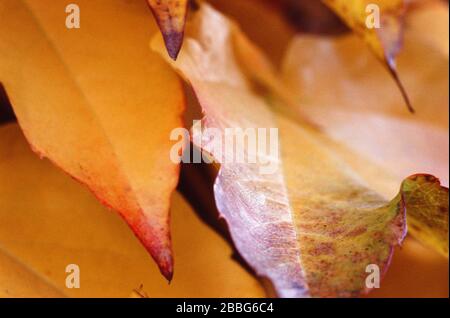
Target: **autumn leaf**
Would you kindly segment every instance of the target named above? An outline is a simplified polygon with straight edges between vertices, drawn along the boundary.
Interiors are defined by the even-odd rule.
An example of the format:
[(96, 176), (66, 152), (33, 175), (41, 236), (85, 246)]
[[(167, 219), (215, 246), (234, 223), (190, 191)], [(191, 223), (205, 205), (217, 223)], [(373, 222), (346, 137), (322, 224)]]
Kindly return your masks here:
[(321, 0), (339, 15), (348, 26), (366, 42), (379, 60), (383, 62), (388, 69), (397, 84), (410, 111), (414, 112), (407, 93), (397, 73), (397, 68), (395, 59), (401, 48), (404, 23), (403, 19), (406, 11), (407, 1), (403, 0), (378, 0), (374, 1), (370, 0)]
[(35, 152), (47, 158), (90, 189), (100, 201), (120, 213), (130, 226), (156, 261), (165, 277), (171, 280), (173, 269), (168, 214), (171, 194), (177, 184), (179, 167), (162, 154), (168, 153), (172, 145), (167, 136), (173, 128), (182, 126), (181, 115), (184, 105), (182, 88), (176, 76), (157, 55), (149, 52), (145, 44), (157, 29), (156, 25), (149, 24), (149, 14), (145, 3), (120, 1), (110, 2), (81, 0), (76, 3), (83, 8), (83, 26), (79, 29), (67, 29), (59, 17), (66, 7), (66, 1), (35, 0), (27, 1), (4, 0), (0, 4), (0, 50), (2, 54), (0, 61), (0, 78), (10, 99), (19, 123)]
[[(380, 167), (383, 172), (392, 176), (392, 181), (386, 196), (392, 195), (404, 177), (420, 171), (426, 171), (440, 177), (444, 185), (448, 186), (449, 137), (448, 129), (448, 55), (442, 53), (446, 49), (439, 45), (429, 45), (428, 29), (424, 28), (432, 18), (443, 17), (441, 22), (435, 21), (435, 34), (445, 34), (448, 24), (448, 7), (444, 4), (436, 4), (411, 13), (406, 19), (405, 40), (405, 49), (397, 61), (406, 87), (411, 93), (411, 100), (417, 107), (417, 113), (413, 116), (399, 106), (400, 96), (396, 89), (389, 84), (389, 77), (360, 41), (354, 35), (348, 35), (337, 38), (323, 38), (315, 36), (298, 37), (294, 38), (287, 52), (283, 63), (282, 72), (284, 87), (291, 92), (296, 103), (295, 108), (302, 111), (321, 131)], [(378, 172), (369, 178), (368, 182), (377, 178)], [(437, 37), (432, 43), (438, 43)]]
[[(448, 55), (443, 37), (428, 38), (430, 30), (441, 35), (448, 32), (448, 6), (440, 2), (431, 1), (419, 10), (412, 11), (406, 20), (405, 40), (406, 50), (398, 61), (407, 86), (412, 92), (413, 101), (418, 105), (424, 105), (413, 118), (397, 107), (398, 101), (396, 91), (387, 82), (387, 76), (352, 34), (333, 39), (308, 36), (294, 38), (286, 55), (283, 65), (284, 82), (279, 84), (274, 73), (262, 64), (247, 63), (254, 78), (292, 105), (302, 111), (312, 123), (344, 145), (363, 156), (359, 156), (328, 141), (327, 145), (344, 158), (365, 180), (368, 184), (386, 197), (392, 196), (404, 176), (426, 170), (442, 177), (444, 185), (448, 184)], [(408, 218), (412, 234), (448, 257), (448, 244), (445, 214), (435, 218), (430, 212), (428, 222), (424, 222), (424, 217), (417, 221), (417, 215), (411, 213)], [(445, 190), (437, 193), (444, 207), (433, 212), (445, 211), (448, 203)], [(426, 225), (432, 221), (445, 223), (440, 226), (434, 226), (430, 232)], [(246, 44), (246, 51), (258, 56), (262, 54)], [(419, 225), (422, 233), (412, 230)], [(438, 239), (426, 236), (439, 235)], [(429, 63), (420, 63), (427, 58)], [(331, 79), (330, 73), (336, 74)]]
[(64, 297), (64, 294), (59, 291), (47, 281), (47, 280), (7, 253), (0, 247), (0, 298), (21, 298), (25, 297), (42, 298), (59, 298)]
[[(61, 297), (64, 290), (71, 297), (128, 297), (134, 289), (151, 297), (263, 297), (264, 293), (258, 283), (230, 258), (231, 251), (224, 241), (200, 222), (190, 208), (177, 193), (173, 199), (174, 245), (178, 261), (175, 279), (170, 286), (162, 279), (158, 271), (148, 258), (144, 249), (119, 218), (105, 209), (84, 189), (49, 163), (36, 158), (30, 150), (19, 128), (15, 124), (0, 127), (0, 180), (9, 180), (0, 184), (0, 269), (0, 297)], [(383, 283), (383, 288), (372, 295), (390, 297), (404, 294), (431, 296), (442, 296), (448, 292), (435, 283), (449, 280), (443, 274), (447, 265), (429, 251), (409, 240), (400, 252), (395, 255), (392, 267)], [(82, 276), (80, 289), (66, 289), (64, 285), (65, 279), (65, 267), (69, 262), (79, 264)], [(409, 280), (410, 276), (417, 276), (416, 280)], [(209, 257), (213, 257), (217, 262), (211, 262)], [(133, 292), (133, 297), (143, 297)], [(19, 225), (24, 231), (16, 231)], [(203, 288), (197, 287), (200, 280)], [(76, 228), (70, 225), (76, 223)]]
[(231, 17), (239, 23), (239, 26), (252, 42), (262, 49), (273, 64), (278, 65), (281, 63), (287, 46), (296, 32), (295, 28), (286, 17), (286, 12), (278, 8), (283, 2), (268, 0), (267, 1), (255, 0), (230, 1), (228, 0), (209, 0), (207, 1), (219, 11), (227, 16)]
[[(365, 291), (365, 269), (368, 264), (377, 264), (385, 273), (394, 247), (402, 242), (406, 232), (405, 212), (415, 207), (402, 199), (405, 191), (402, 187), (398, 196), (390, 202), (366, 186), (350, 167), (330, 151), (320, 139), (324, 137), (314, 130), (302, 126), (273, 112), (264, 97), (254, 93), (242, 67), (246, 61), (237, 62), (242, 43), (238, 27), (208, 5), (203, 4), (192, 25), (188, 26), (184, 48), (176, 62), (168, 60), (191, 84), (205, 115), (202, 123), (205, 128), (219, 128), (223, 133), (226, 127), (242, 129), (279, 127), (281, 136), (281, 161), (274, 154), (264, 155), (265, 164), (276, 169), (272, 174), (261, 173), (262, 165), (257, 163), (229, 163), (229, 154), (218, 151), (223, 141), (208, 138), (197, 140), (193, 131), (194, 143), (222, 163), (214, 188), (216, 203), (220, 212), (229, 225), (232, 238), (238, 250), (259, 276), (270, 278), (278, 295), (282, 297), (326, 296), (355, 296)], [(164, 57), (164, 46), (161, 38), (155, 38), (151, 46)], [(264, 154), (257, 152), (257, 162), (261, 162)], [(248, 154), (250, 150), (245, 147), (244, 151)], [(254, 56), (258, 61), (262, 56)]]
[[(147, 252), (119, 216), (107, 210), (85, 189), (46, 160), (40, 160), (31, 151), (19, 127), (14, 124), (0, 126), (0, 219), (0, 296), (31, 297), (58, 297), (65, 295), (72, 297), (129, 297), (132, 291), (142, 285), (148, 297), (263, 297), (264, 293), (257, 280), (231, 258), (232, 251), (226, 242), (204, 224), (180, 194), (175, 192), (170, 203), (173, 222), (174, 251), (177, 257), (177, 270), (173, 282), (169, 285), (148, 256)], [(67, 274), (65, 270), (68, 264), (78, 264), (80, 271), (80, 288), (67, 289), (65, 285)]]
[(156, 19), (164, 38), (166, 47), (169, 55), (172, 59), (176, 59), (183, 44), (184, 30), (189, 0), (147, 0)]
[(448, 250), (449, 246), (448, 237), (448, 223), (449, 197), (448, 188), (441, 187), (439, 180), (432, 176), (426, 175), (415, 175), (404, 181), (402, 188), (404, 193), (403, 198), (406, 203), (414, 207), (409, 214), (408, 226), (411, 233), (421, 241), (434, 248), (448, 258)]
[[(176, 61), (182, 43), (188, 1), (148, 1), (162, 32), (158, 32), (144, 1), (80, 1), (82, 29), (67, 29), (64, 24), (65, 2), (45, 0), (4, 0), (0, 5), (0, 113), (0, 122), (14, 120), (10, 107), (14, 107), (19, 125), (0, 126), (0, 243), (0, 297), (260, 297), (277, 295), (283, 297), (342, 297), (361, 296), (372, 290), (366, 283), (368, 266), (378, 268), (385, 279), (372, 296), (448, 296), (448, 191), (435, 176), (419, 172), (435, 173), (448, 186), (448, 30), (448, 7), (435, 1), (420, 2), (408, 15), (382, 7), (382, 18), (388, 12), (391, 32), (386, 32), (385, 24), (370, 43), (401, 86), (403, 82), (418, 112), (414, 117), (398, 106), (400, 96), (383, 67), (358, 37), (347, 35), (337, 38), (301, 35), (295, 38), (283, 60), (284, 49), (294, 33), (280, 2), (210, 0), (224, 12), (220, 13), (203, 3), (187, 28), (184, 47)], [(168, 140), (174, 128), (183, 127), (181, 117), (191, 117), (199, 105), (201, 124), (192, 126), (192, 140), (206, 158), (221, 161), (206, 167), (215, 185), (187, 177), (185, 164), (179, 189), (209, 203), (203, 206), (191, 200), (195, 213), (175, 189), (180, 167), (169, 159), (176, 144)], [(398, 57), (399, 83), (394, 54), (389, 65), (384, 44), (397, 43), (405, 19), (405, 53)], [(67, 289), (65, 283), (67, 264), (79, 264), (82, 276), (81, 289)], [(169, 208), (173, 217), (173, 239), (177, 265), (175, 280), (169, 285), (148, 257), (149, 251), (167, 279), (173, 278), (172, 248), (168, 214)], [(204, 209), (211, 209), (223, 238), (230, 240), (225, 221), (231, 234), (233, 248), (197, 218), (212, 224)], [(223, 151), (222, 146), (237, 142), (226, 132), (232, 128), (244, 134), (233, 151)], [(136, 234), (137, 239), (118, 215), (110, 213), (79, 183), (86, 186), (104, 205), (119, 212)], [(218, 128), (224, 139), (198, 133)], [(165, 60), (191, 85), (184, 86)], [(239, 26), (221, 13), (229, 13), (238, 18)], [(264, 128), (271, 133), (268, 141), (259, 135)], [(159, 54), (149, 51), (147, 43), (157, 33), (151, 45)], [(30, 146), (39, 155), (50, 160), (40, 160), (31, 153)], [(252, 133), (257, 131), (256, 149), (252, 146)], [(402, 250), (393, 254), (395, 247), (404, 243)], [(411, 235), (403, 242), (408, 228)], [(234, 155), (241, 153), (244, 163)], [(281, 73), (276, 66), (283, 61)], [(184, 103), (190, 106), (184, 115)], [(217, 212), (224, 218), (216, 220)]]
[[(343, 0), (324, 0), (322, 1), (338, 14), (348, 25), (352, 29), (364, 39), (378, 58), (385, 64), (399, 88), (409, 110), (414, 112), (408, 93), (398, 75), (395, 59), (402, 45), (404, 17), (408, 3), (404, 0), (389, 1), (381, 0), (376, 2), (364, 0), (347, 1)], [(165, 1), (148, 0), (163, 35), (169, 55), (172, 59), (176, 59), (182, 46), (188, 5), (188, 1), (169, 0)], [(265, 5), (254, 5), (252, 1), (239, 3), (238, 9), (232, 2), (218, 0), (212, 2), (227, 12), (231, 12), (240, 15), (244, 14), (247, 19), (242, 19), (243, 22), (247, 21), (249, 16), (255, 11), (264, 18), (269, 18), (271, 25), (277, 28), (278, 37), (286, 38), (292, 35), (292, 29), (284, 23), (280, 23), (275, 14), (269, 16), (264, 9)], [(280, 46), (271, 42), (267, 47), (272, 51), (276, 51)], [(264, 32), (263, 43), (275, 39)], [(262, 33), (258, 31), (252, 34), (257, 41)], [(247, 6), (247, 10), (241, 9), (242, 5)], [(283, 40), (276, 40), (275, 42), (283, 42)]]

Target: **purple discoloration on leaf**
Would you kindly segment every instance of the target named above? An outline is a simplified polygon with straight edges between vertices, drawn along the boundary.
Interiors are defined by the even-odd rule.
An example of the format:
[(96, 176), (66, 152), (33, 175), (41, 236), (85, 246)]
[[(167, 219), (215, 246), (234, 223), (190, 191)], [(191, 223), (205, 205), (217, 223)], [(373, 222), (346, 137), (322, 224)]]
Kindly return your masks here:
[[(216, 203), (221, 215), (228, 223), (232, 238), (239, 252), (258, 275), (270, 279), (279, 297), (352, 297), (368, 292), (365, 282), (367, 265), (378, 264), (381, 273), (385, 273), (389, 265), (395, 246), (401, 244), (406, 234), (406, 210), (408, 203), (404, 196), (403, 190), (390, 202), (368, 187), (323, 141), (324, 136), (314, 130), (301, 125), (271, 111), (266, 99), (253, 91), (241, 67), (246, 61), (237, 59), (236, 51), (248, 49), (251, 54), (240, 54), (248, 58), (259, 51), (249, 49), (250, 42), (238, 40), (243, 36), (236, 26), (210, 7), (204, 4), (198, 14), (184, 48), (176, 62), (168, 60), (192, 85), (205, 116), (202, 122), (203, 127), (219, 129), (222, 133), (227, 128), (259, 128), (278, 127), (280, 134), (280, 158), (267, 157), (277, 168), (273, 174), (262, 174), (258, 163), (251, 164), (225, 160), (234, 154), (217, 152), (226, 140), (194, 140), (195, 144), (222, 162), (214, 188)], [(156, 39), (152, 46), (161, 54), (164, 50), (162, 41)], [(252, 59), (261, 61), (264, 57), (257, 55)], [(235, 48), (242, 43), (247, 43), (246, 47)]]
[(176, 60), (183, 43), (184, 31), (185, 24), (188, 7), (188, 0), (147, 0), (150, 7), (162, 33), (169, 56), (174, 60)]

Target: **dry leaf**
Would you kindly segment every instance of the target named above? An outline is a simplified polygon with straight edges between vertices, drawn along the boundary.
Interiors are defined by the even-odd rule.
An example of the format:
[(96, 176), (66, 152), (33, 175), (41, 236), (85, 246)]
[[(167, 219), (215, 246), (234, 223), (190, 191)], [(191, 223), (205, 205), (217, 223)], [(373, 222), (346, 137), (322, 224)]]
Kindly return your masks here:
[(406, 179), (402, 186), (404, 190), (404, 200), (407, 204), (414, 205), (414, 209), (411, 209), (408, 218), (408, 228), (412, 235), (436, 250), (448, 258), (449, 241), (448, 224), (449, 198), (448, 189), (440, 186), (439, 180), (432, 176), (416, 175)]
[[(205, 112), (204, 126), (218, 128), (280, 128), (281, 160), (273, 154), (257, 153), (257, 158), (265, 161), (266, 165), (223, 163), (215, 188), (216, 202), (229, 224), (237, 247), (259, 275), (270, 278), (280, 296), (356, 296), (365, 291), (366, 265), (371, 262), (379, 266), (384, 275), (389, 264), (394, 246), (401, 242), (405, 233), (405, 212), (413, 235), (448, 257), (448, 189), (441, 187), (437, 179), (429, 175), (415, 175), (405, 180), (397, 197), (390, 203), (384, 199), (398, 189), (398, 179), (376, 166), (371, 158), (363, 158), (307, 125), (285, 111), (291, 109), (296, 117), (301, 111), (294, 97), (301, 89), (286, 90), (276, 71), (257, 47), (234, 25), (205, 5), (188, 32), (187, 50), (175, 65), (192, 84)], [(74, 177), (89, 186), (100, 199), (121, 212), (156, 259), (166, 277), (171, 278), (172, 272), (166, 213), (177, 176), (177, 165), (168, 165), (167, 153), (171, 145), (167, 140), (170, 129), (179, 126), (183, 97), (177, 80), (158, 58), (141, 46), (156, 28), (146, 26), (148, 19), (139, 3), (119, 2), (108, 5), (83, 1), (82, 9), (89, 5), (86, 25), (91, 31), (67, 30), (56, 22), (65, 5), (44, 0), (45, 6), (33, 1), (0, 3), (0, 18), (15, 32), (0, 32), (0, 49), (8, 52), (0, 63), (0, 74), (9, 74), (4, 81), (13, 103), (19, 103), (19, 120), (36, 150), (61, 166)], [(262, 292), (256, 281), (230, 259), (230, 250), (221, 239), (201, 225), (185, 202), (176, 193), (171, 203), (175, 221), (175, 250), (178, 256), (177, 280), (169, 287), (149, 261), (144, 250), (117, 216), (109, 214), (78, 185), (44, 162), (32, 156), (16, 126), (0, 127), (0, 178), (7, 181), (0, 186), (0, 296), (64, 296), (130, 296), (131, 289), (144, 285), (149, 297), (261, 296)], [(432, 67), (448, 64), (448, 42), (439, 37), (417, 36), (420, 41), (435, 49), (429, 64), (411, 83), (428, 80), (435, 90), (433, 98), (422, 95), (417, 98), (433, 105), (408, 124), (407, 137), (415, 137), (418, 127), (435, 139), (449, 126), (441, 112), (432, 112), (442, 106), (442, 74)], [(424, 273), (436, 288), (422, 295), (442, 295), (449, 292), (438, 283), (448, 281), (448, 274), (441, 265), (446, 262), (409, 239), (406, 252), (396, 258), (404, 262), (414, 262), (414, 266), (397, 265), (395, 273), (421, 276), (421, 270), (437, 271), (439, 276)], [(159, 2), (167, 11), (155, 12), (173, 59), (181, 46), (186, 7), (184, 2)], [(64, 287), (65, 266), (70, 263), (82, 264), (82, 290), (69, 290)], [(215, 158), (230, 156), (220, 152), (217, 140), (206, 139), (195, 143)], [(393, 112), (386, 103), (379, 103), (383, 119), (405, 120), (404, 115)], [(413, 285), (404, 278), (395, 284), (394, 293), (407, 294)], [(118, 19), (113, 10), (121, 11), (120, 24), (111, 28), (91, 19)], [(354, 124), (352, 113), (345, 108), (342, 121)], [(280, 39), (270, 56), (275, 61), (284, 40)], [(322, 89), (310, 104), (322, 107), (319, 97), (328, 95)], [(265, 85), (271, 93), (268, 99), (254, 82)], [(440, 164), (441, 157), (437, 153), (431, 162), (434, 168)], [(277, 168), (273, 174), (261, 174), (261, 168)], [(160, 37), (154, 45), (165, 58)], [(421, 15), (417, 26), (429, 20), (431, 15)], [(271, 42), (271, 36), (257, 40), (263, 45)], [(59, 85), (48, 87), (48, 79), (56, 79)], [(437, 22), (425, 30), (442, 28)], [(314, 111), (327, 113), (328, 109), (319, 108)], [(139, 214), (137, 223), (131, 210)], [(423, 155), (416, 150), (411, 157)]]
[(79, 29), (67, 29), (61, 18), (67, 1), (41, 0), (20, 1), (6, 0), (0, 3), (0, 18), (2, 25), (0, 32), (0, 70), (1, 78), (23, 131), (35, 151), (42, 157), (46, 157), (73, 177), (89, 187), (102, 202), (120, 213), (143, 243), (156, 261), (165, 277), (170, 280), (173, 270), (168, 213), (171, 194), (177, 184), (179, 167), (162, 154), (168, 154), (172, 144), (167, 137), (173, 128), (182, 126), (181, 116), (184, 100), (181, 86), (176, 76), (157, 55), (149, 52), (145, 45), (157, 28), (149, 24), (148, 11), (142, 1), (93, 1), (81, 0), (76, 3), (82, 8), (83, 26)]
[[(384, 273), (387, 268), (393, 248), (403, 240), (406, 229), (404, 215), (406, 209), (415, 207), (402, 200), (404, 190), (390, 203), (366, 187), (359, 177), (343, 162), (325, 147), (317, 132), (302, 127), (291, 121), (273, 113), (264, 98), (254, 93), (236, 57), (236, 50), (236, 46), (242, 45), (238, 28), (208, 5), (202, 5), (194, 23), (188, 27), (184, 48), (176, 62), (169, 61), (191, 84), (204, 111), (203, 127), (221, 129), (223, 137), (225, 128), (280, 128), (282, 156), (280, 161), (274, 156), (265, 156), (266, 164), (278, 168), (271, 174), (261, 173), (262, 164), (228, 162), (232, 154), (219, 152), (222, 142), (215, 139), (196, 140), (194, 135), (194, 143), (223, 163), (214, 187), (217, 207), (230, 226), (231, 235), (238, 250), (259, 276), (266, 277), (271, 280), (279, 296), (286, 297), (321, 296), (353, 296), (365, 291), (366, 265), (377, 264)], [(155, 38), (152, 47), (164, 56), (164, 48), (161, 38)], [(262, 159), (265, 154), (257, 153), (257, 158)]]
[[(390, 72), (398, 86), (410, 111), (414, 112), (411, 103), (404, 87), (397, 74), (396, 57), (399, 52), (402, 45), (403, 25), (403, 21), (406, 10), (407, 0), (321, 0), (339, 15), (348, 26), (366, 42), (379, 60), (383, 62)], [(379, 26), (375, 26), (375, 21), (371, 18), (375, 19), (379, 18)]]
[[(390, 85), (389, 78), (382, 68), (355, 36), (346, 36), (338, 38), (300, 37), (294, 39), (287, 53), (283, 67), (284, 84), (294, 95), (297, 102), (296, 108), (304, 113), (328, 135), (383, 168), (384, 171), (394, 176), (394, 184), (391, 188), (390, 196), (404, 176), (423, 170), (440, 177), (444, 185), (448, 186), (449, 141), (448, 136), (448, 56), (443, 55), (441, 50), (429, 45), (423, 25), (424, 20), (414, 13), (407, 20), (407, 26), (405, 34), (405, 49), (399, 60), (399, 69), (402, 73), (405, 85), (411, 93), (411, 99), (417, 107), (414, 117), (399, 107), (400, 100), (398, 92)], [(446, 5), (440, 5), (439, 14), (443, 21), (435, 21), (438, 26), (448, 24), (448, 13), (445, 17), (442, 11), (448, 12)], [(421, 11), (420, 17), (432, 15), (437, 9), (434, 5)], [(445, 38), (445, 28), (439, 28), (439, 33)]]
[(264, 50), (270, 60), (276, 65), (280, 65), (286, 49), (290, 42), (296, 31), (294, 27), (290, 24), (283, 11), (278, 8), (279, 3), (271, 0), (242, 0), (238, 1), (222, 0), (208, 0), (217, 10), (230, 17), (237, 22), (245, 34), (259, 47)]
[(182, 46), (183, 40), (185, 23), (186, 19), (189, 0), (147, 0), (150, 6), (160, 28), (164, 38), (166, 47), (169, 55), (172, 59), (176, 59)]
[[(317, 296), (357, 296), (364, 287), (365, 268), (369, 264), (377, 264), (383, 274), (387, 269), (390, 261), (393, 246), (400, 244), (406, 231), (403, 212), (408, 212), (408, 218), (413, 217), (426, 205), (433, 210), (426, 214), (429, 218), (437, 216), (438, 225), (428, 227), (433, 236), (443, 239), (439, 244), (448, 246), (448, 240), (444, 239), (448, 232), (448, 190), (439, 186), (431, 176), (417, 179), (412, 177), (405, 180), (397, 197), (387, 205), (381, 196), (367, 188), (357, 175), (349, 169), (335, 154), (324, 148), (325, 144), (310, 131), (303, 129), (283, 119), (280, 126), (285, 176), (295, 217), (302, 266), (305, 270), (311, 294)], [(411, 187), (426, 188), (433, 191), (422, 191), (417, 197), (410, 195)], [(420, 222), (420, 228), (424, 229), (424, 224)]]
[[(292, 216), (289, 209), (285, 185), (280, 170), (275, 174), (259, 175), (259, 164), (238, 164), (234, 162), (222, 165), (215, 187), (216, 202), (220, 211), (230, 226), (231, 235), (238, 250), (260, 276), (270, 278), (281, 297), (303, 296), (308, 292), (302, 289), (303, 282), (296, 245), (296, 238)], [(233, 48), (230, 44), (233, 32), (229, 21), (208, 5), (203, 5), (196, 16), (198, 20), (192, 30), (195, 34), (187, 33), (183, 50), (175, 65), (189, 81), (193, 87), (206, 115), (202, 126), (223, 129), (227, 128), (268, 128), (275, 127), (275, 119), (262, 99), (250, 93), (249, 85), (233, 57)], [(199, 146), (217, 158), (218, 145), (213, 143)], [(279, 164), (276, 158), (268, 158), (267, 164), (279, 168)], [(271, 242), (271, 238), (263, 239), (269, 233), (278, 233), (276, 242)], [(156, 40), (154, 47), (161, 52), (161, 43)], [(278, 214), (274, 215), (269, 210), (276, 210)], [(259, 160), (263, 154), (256, 154)], [(224, 152), (223, 156), (230, 155)]]
[(59, 291), (44, 278), (38, 274), (4, 251), (0, 247), (0, 298), (21, 298), (25, 297), (42, 298), (57, 298), (64, 297), (64, 294)]
[[(32, 277), (15, 262), (5, 267), (3, 249), (48, 281), (70, 297), (129, 297), (131, 291), (142, 284), (149, 298), (162, 297), (263, 297), (264, 293), (256, 280), (231, 258), (232, 251), (225, 241), (200, 221), (192, 209), (179, 194), (175, 193), (171, 202), (174, 236), (174, 251), (177, 257), (177, 266), (173, 282), (169, 285), (159, 272), (140, 243), (118, 215), (110, 212), (94, 199), (84, 188), (46, 161), (40, 160), (32, 154), (19, 128), (13, 124), (0, 127), (0, 217), (0, 295), (8, 288), (10, 295), (26, 297), (35, 296), (58, 296), (60, 292), (54, 292)], [(80, 289), (66, 289), (65, 284), (66, 274), (65, 269), (68, 264), (78, 264), (80, 269)], [(23, 286), (22, 281), (28, 285)]]

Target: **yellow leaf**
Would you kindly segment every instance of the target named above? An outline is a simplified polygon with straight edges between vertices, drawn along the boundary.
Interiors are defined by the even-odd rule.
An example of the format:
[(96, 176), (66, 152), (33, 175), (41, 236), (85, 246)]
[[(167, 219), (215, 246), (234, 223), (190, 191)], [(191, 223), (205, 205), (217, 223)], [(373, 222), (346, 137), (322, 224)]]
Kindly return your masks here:
[(406, 0), (321, 0), (326, 4), (340, 16), (351, 29), (364, 39), (379, 60), (383, 62), (390, 72), (398, 86), (410, 111), (414, 112), (405, 89), (398, 76), (395, 59), (402, 45), (403, 20), (406, 9)]
[(157, 29), (156, 25), (149, 24), (149, 14), (144, 1), (95, 1), (81, 0), (76, 3), (81, 9), (81, 29), (67, 29), (63, 19), (67, 1), (41, 0), (5, 0), (0, 3), (0, 18), (2, 25), (0, 32), (0, 80), (4, 85), (21, 127), (34, 150), (42, 157), (46, 157), (73, 177), (90, 188), (97, 198), (119, 213), (128, 223), (159, 265), (162, 273), (170, 280), (172, 273), (172, 258), (168, 215), (170, 196), (177, 184), (179, 167), (167, 158), (172, 145), (168, 137), (173, 128), (182, 126), (181, 116), (184, 100), (181, 86), (176, 76), (156, 54), (150, 53), (144, 44)]
[(58, 290), (53, 286), (44, 278), (18, 261), (0, 248), (0, 298), (21, 298), (25, 297), (42, 298), (57, 298), (64, 297), (64, 294)]
[(421, 241), (434, 248), (439, 252), (448, 258), (449, 241), (448, 224), (449, 198), (448, 189), (442, 189), (439, 180), (430, 176), (416, 175), (405, 180), (402, 186), (404, 190), (403, 199), (407, 202), (414, 204), (414, 209), (411, 209), (408, 220), (408, 226), (411, 233), (413, 235)]
[[(162, 297), (264, 297), (263, 292), (256, 279), (231, 258), (232, 250), (221, 237), (202, 223), (191, 208), (179, 194), (175, 193), (171, 201), (172, 209), (174, 251), (177, 257), (177, 265), (174, 280), (168, 284), (148, 257), (146, 251), (133, 234), (117, 215), (110, 212), (100, 204), (82, 187), (46, 161), (40, 160), (33, 155), (16, 124), (0, 127), (0, 246), (0, 296), (7, 286), (11, 296), (59, 296), (16, 263), (2, 253), (3, 249), (40, 276), (71, 297), (130, 297), (131, 291), (141, 286), (149, 298)], [(80, 289), (67, 289), (65, 283), (67, 275), (65, 269), (68, 264), (78, 264), (80, 271)]]
[[(293, 40), (287, 53), (283, 65), (283, 82), (286, 88), (292, 92), (297, 103), (294, 107), (300, 110), (326, 134), (378, 166), (384, 172), (391, 175), (393, 180), (392, 185), (385, 195), (392, 196), (405, 176), (420, 172), (426, 172), (438, 176), (447, 187), (449, 183), (448, 88), (448, 58), (435, 44), (430, 44), (426, 26), (428, 22), (421, 17), (435, 15), (436, 25), (443, 25), (435, 31), (442, 36), (441, 42), (448, 41), (445, 35), (448, 18), (448, 6), (441, 4), (437, 10), (435, 6), (421, 8), (421, 14), (413, 14), (407, 18), (405, 33), (405, 49), (398, 62), (406, 87), (411, 93), (411, 100), (416, 106), (417, 113), (413, 116), (399, 106), (400, 97), (397, 91), (390, 85), (388, 75), (354, 35), (336, 38), (298, 37)], [(369, 178), (373, 180), (379, 172)]]

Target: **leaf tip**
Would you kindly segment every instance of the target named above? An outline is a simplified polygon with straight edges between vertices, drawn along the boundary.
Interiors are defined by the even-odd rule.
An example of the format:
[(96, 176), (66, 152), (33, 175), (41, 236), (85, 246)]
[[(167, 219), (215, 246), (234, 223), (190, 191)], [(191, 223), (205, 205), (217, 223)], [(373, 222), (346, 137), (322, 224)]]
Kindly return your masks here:
[(158, 265), (159, 269), (161, 273), (165, 278), (168, 282), (170, 284), (173, 278), (173, 259), (171, 251), (167, 251), (169, 252), (163, 252), (158, 255), (158, 256), (154, 257)]
[(170, 57), (174, 60), (176, 60), (181, 49), (183, 42), (187, 11), (188, 11), (188, 0), (166, 0), (164, 1), (148, 0), (147, 1), (162, 33), (167, 51)]
[(183, 33), (175, 32), (171, 32), (169, 33), (163, 33), (163, 36), (166, 48), (169, 55), (172, 60), (176, 60), (182, 47), (184, 34)]
[(173, 269), (167, 270), (165, 270), (161, 269), (161, 272), (164, 277), (165, 277), (169, 284), (172, 282), (173, 276)]
[(416, 112), (413, 106), (406, 89), (403, 84), (398, 74), (395, 66), (395, 62), (393, 62), (393, 59), (387, 59), (387, 65), (388, 69), (392, 76), (396, 84), (399, 89), (408, 110), (411, 114), (415, 114)]

